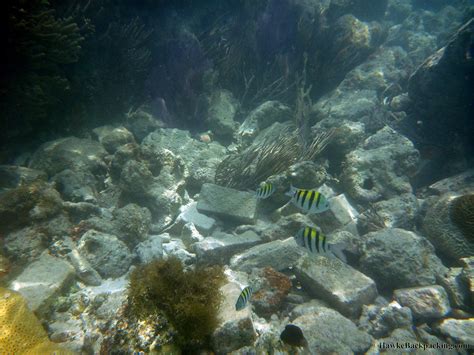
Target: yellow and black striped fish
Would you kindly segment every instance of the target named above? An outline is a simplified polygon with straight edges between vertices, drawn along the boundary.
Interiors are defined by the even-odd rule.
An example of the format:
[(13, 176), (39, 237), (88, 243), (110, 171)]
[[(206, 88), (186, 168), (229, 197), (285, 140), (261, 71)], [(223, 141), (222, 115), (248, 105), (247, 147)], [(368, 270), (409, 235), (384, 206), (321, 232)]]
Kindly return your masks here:
[(328, 243), (328, 238), (324, 235), (316, 228), (308, 226), (304, 226), (306, 227), (301, 228), (295, 236), (295, 240), (298, 245), (307, 249), (310, 253), (319, 255), (330, 256), (336, 256), (343, 261), (346, 262), (346, 258), (342, 250), (342, 244), (334, 244)]
[(242, 290), (241, 294), (240, 294), (235, 306), (237, 312), (238, 311), (242, 309), (245, 308), (245, 307), (250, 299), (253, 292), (253, 290), (251, 286), (247, 286)]
[(272, 195), (275, 191), (275, 186), (271, 183), (262, 183), (259, 188), (257, 188), (255, 192), (255, 196), (260, 199), (265, 199)]
[(325, 211), (329, 209), (329, 203), (325, 197), (322, 194), (315, 190), (310, 190), (294, 188), (291, 184), (290, 191), (285, 194), (291, 197), (292, 203), (309, 214), (320, 213)]

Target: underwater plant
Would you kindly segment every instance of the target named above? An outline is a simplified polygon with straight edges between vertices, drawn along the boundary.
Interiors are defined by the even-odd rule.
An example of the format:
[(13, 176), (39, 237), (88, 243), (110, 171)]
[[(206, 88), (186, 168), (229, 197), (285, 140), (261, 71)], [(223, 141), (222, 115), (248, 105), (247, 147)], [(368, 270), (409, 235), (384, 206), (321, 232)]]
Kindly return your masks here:
[(128, 295), (129, 306), (132, 313), (138, 316), (138, 318), (156, 314), (164, 313), (177, 332), (175, 339), (176, 344), (184, 351), (198, 350), (208, 347), (211, 335), (218, 325), (218, 310), (222, 300), (222, 295), (219, 290), (225, 279), (222, 268), (217, 266), (209, 267), (196, 267), (195, 269), (185, 270), (183, 265), (177, 257), (171, 257), (165, 260), (158, 260), (137, 268), (131, 274)]

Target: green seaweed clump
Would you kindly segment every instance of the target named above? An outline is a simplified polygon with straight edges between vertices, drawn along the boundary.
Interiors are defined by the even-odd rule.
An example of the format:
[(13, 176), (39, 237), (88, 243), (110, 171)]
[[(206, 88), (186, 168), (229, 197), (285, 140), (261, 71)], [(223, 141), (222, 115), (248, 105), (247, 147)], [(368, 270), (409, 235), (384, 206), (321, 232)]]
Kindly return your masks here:
[(221, 267), (199, 267), (189, 270), (185, 270), (180, 260), (175, 257), (171, 257), (165, 260), (158, 260), (137, 268), (131, 273), (128, 295), (129, 306), (131, 312), (141, 318), (164, 312), (177, 332), (175, 339), (178, 346), (184, 351), (191, 351), (208, 348), (211, 335), (218, 325), (218, 310), (222, 300), (222, 295), (219, 289), (225, 280), (225, 276)]
[(451, 214), (451, 218), (454, 224), (459, 227), (465, 237), (469, 240), (474, 243), (474, 194), (467, 194), (469, 195), (464, 195), (457, 198), (452, 202)]

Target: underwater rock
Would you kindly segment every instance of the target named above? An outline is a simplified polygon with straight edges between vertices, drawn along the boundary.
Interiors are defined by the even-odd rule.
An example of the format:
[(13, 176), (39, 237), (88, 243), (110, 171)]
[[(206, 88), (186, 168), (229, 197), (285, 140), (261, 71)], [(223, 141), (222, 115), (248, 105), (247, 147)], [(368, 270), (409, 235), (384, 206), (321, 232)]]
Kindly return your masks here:
[(205, 215), (201, 213), (197, 210), (197, 202), (193, 201), (185, 205), (180, 207), (180, 212), (172, 226), (171, 226), (166, 230), (174, 234), (180, 235), (182, 231), (184, 226), (189, 223), (192, 223), (199, 232), (205, 236), (207, 236), (211, 233), (215, 226), (216, 221), (212, 218)]
[(27, 168), (22, 166), (8, 165), (0, 165), (0, 194), (5, 191), (9, 189), (16, 188), (23, 184), (29, 184), (35, 181), (40, 180), (45, 181), (47, 180), (47, 176), (45, 172), (40, 170)]
[(17, 291), (23, 295), (27, 301), (29, 307), (32, 311), (41, 313), (47, 311), (51, 303), (72, 281), (75, 275), (74, 268), (67, 262), (59, 258), (51, 256), (46, 252), (41, 255), (39, 259), (28, 265), (26, 269), (10, 283), (9, 287), (13, 290)]
[(73, 248), (69, 254), (68, 252), (68, 259), (72, 266), (75, 268), (77, 277), (83, 282), (87, 285), (96, 286), (100, 285), (102, 281), (100, 276), (96, 270), (91, 266), (87, 259), (82, 256), (76, 248)]
[(326, 213), (324, 217), (319, 215), (313, 217), (318, 226), (328, 234), (331, 231), (337, 229), (344, 229), (357, 236), (358, 232), (356, 226), (359, 213), (349, 202), (344, 194), (340, 194), (329, 199), (330, 206), (329, 213)]
[[(472, 137), (474, 133), (474, 124), (472, 118), (472, 103), (474, 99), (473, 87), (474, 69), (474, 59), (468, 51), (472, 53), (474, 26), (474, 19), (470, 18), (451, 38), (447, 44), (425, 60), (411, 76), (408, 83), (408, 91), (412, 104), (410, 108), (410, 128), (416, 131), (417, 136), (423, 137), (423, 144), (445, 147), (453, 147), (453, 142), (462, 147), (460, 151), (464, 151), (469, 155), (473, 150)], [(436, 157), (446, 163), (446, 156), (441, 155)], [(456, 158), (461, 154), (451, 153), (451, 157)], [(422, 121), (423, 125), (416, 125), (416, 121)], [(442, 168), (446, 168), (445, 163)]]
[(236, 113), (239, 105), (238, 101), (233, 96), (231, 92), (227, 90), (217, 90), (212, 93), (209, 99), (209, 106), (206, 121), (208, 127), (213, 133), (217, 137), (225, 139), (231, 138), (237, 127), (237, 123), (234, 119)]
[(249, 224), (253, 224), (255, 222), (257, 201), (253, 194), (212, 184), (207, 183), (202, 186), (197, 205), (197, 210), (202, 213), (215, 215), (225, 220)]
[(46, 247), (47, 235), (36, 227), (26, 227), (7, 234), (3, 242), (3, 247), (6, 253), (6, 255), (15, 260), (18, 265), (22, 265), (37, 258), (42, 253)]
[(74, 171), (70, 169), (65, 169), (54, 176), (52, 180), (55, 184), (55, 188), (59, 191), (64, 200), (74, 202), (83, 202), (96, 203), (97, 190), (96, 187), (97, 182), (96, 179), (92, 173), (88, 171)]
[(193, 244), (192, 247), (198, 259), (198, 262), (208, 264), (227, 264), (233, 255), (262, 242), (261, 237), (252, 231), (247, 231), (241, 234), (230, 234), (219, 231), (215, 231), (210, 237), (205, 238), (201, 241)]
[(114, 154), (119, 147), (128, 143), (134, 143), (134, 138), (131, 132), (124, 127), (120, 126), (116, 127), (109, 125), (98, 127), (92, 130), (93, 134), (95, 135), (98, 140), (110, 154)]
[(474, 169), (470, 169), (459, 174), (445, 178), (436, 182), (429, 186), (430, 191), (432, 191), (438, 195), (442, 195), (449, 192), (456, 191), (461, 192), (465, 190), (468, 191), (474, 191)]
[(388, 228), (375, 232), (368, 233), (360, 239), (360, 248), (362, 252), (362, 256), (359, 262), (362, 271), (375, 280), (379, 289), (386, 290), (419, 286), (427, 286), (435, 284), (435, 279), (436, 275), (443, 274), (446, 270), (439, 258), (435, 255), (433, 246), (424, 238), (419, 236), (413, 232), (395, 228)]
[(141, 264), (146, 264), (150, 262), (155, 259), (160, 259), (163, 255), (163, 249), (162, 245), (163, 241), (160, 235), (151, 235), (145, 240), (141, 242), (135, 247), (134, 251), (138, 258)]
[[(174, 256), (178, 258), (183, 264), (188, 265), (195, 263), (196, 259), (196, 255), (187, 251), (185, 245), (181, 239), (171, 239), (162, 243), (163, 249), (163, 256)], [(167, 233), (163, 234), (166, 235)]]
[(326, 14), (328, 20), (333, 21), (337, 18), (343, 15), (350, 13), (362, 20), (374, 20), (378, 19), (383, 18), (386, 8), (387, 8), (388, 0), (381, 0), (376, 2), (369, 0), (331, 0), (328, 8)]
[(363, 234), (387, 227), (396, 228), (400, 228), (409, 230), (413, 228), (416, 219), (420, 209), (417, 197), (411, 193), (406, 193), (392, 198), (374, 203), (368, 209), (362, 213), (357, 222), (359, 231)]
[(468, 293), (468, 287), (467, 282), (463, 279), (462, 274), (463, 269), (460, 267), (451, 267), (445, 274), (437, 276), (437, 283), (443, 287), (446, 291), (448, 295), (450, 304), (455, 308), (468, 309), (469, 300)]
[(145, 207), (141, 207), (136, 204), (130, 203), (121, 208), (114, 210), (113, 214), (117, 232), (117, 236), (129, 245), (134, 246), (138, 243), (146, 238), (150, 229), (151, 223), (151, 212)]
[(294, 273), (304, 289), (312, 295), (333, 305), (338, 311), (347, 316), (352, 317), (358, 317), (363, 305), (372, 303), (378, 295), (375, 282), (368, 277), (338, 259), (329, 257), (321, 256), (315, 257), (307, 255), (299, 259), (299, 261), (294, 269)]
[(336, 311), (332, 309), (324, 307), (319, 307), (312, 313), (304, 314), (291, 322), (301, 328), (305, 337), (308, 342), (308, 346), (312, 354), (331, 353), (343, 354), (356, 353), (364, 353), (370, 346), (373, 338), (368, 334), (359, 330), (355, 324), (350, 320), (346, 318)]
[(374, 202), (383, 198), (384, 199), (395, 197), (402, 193), (412, 193), (412, 188), (409, 181), (409, 177), (416, 171), (419, 160), (419, 153), (414, 147), (412, 142), (392, 129), (386, 126), (370, 137), (366, 139), (362, 147), (353, 151), (346, 156), (345, 166), (342, 179), (344, 185), (351, 197), (361, 202)]
[(44, 170), (50, 177), (66, 169), (70, 169), (74, 171), (85, 171), (89, 172), (95, 176), (105, 174), (106, 170), (106, 166), (104, 159), (107, 153), (100, 143), (92, 140), (73, 137), (67, 137), (44, 143), (38, 149), (33, 155), (30, 162), (29, 167), (35, 169)]
[(85, 338), (83, 328), (82, 330), (83, 322), (81, 319), (76, 319), (72, 317), (68, 317), (64, 315), (60, 316), (57, 316), (54, 321), (48, 324), (48, 330), (50, 334), (50, 338), (53, 342), (60, 343), (69, 350), (75, 353), (81, 353), (85, 342)]
[(371, 347), (365, 354), (370, 355), (376, 355), (380, 354), (382, 349), (384, 350), (384, 353), (393, 354), (399, 354), (401, 353), (400, 349), (397, 349), (397, 344), (418, 344), (419, 340), (413, 330), (404, 328), (400, 328), (394, 330), (389, 336), (379, 339), (375, 339)]
[(454, 319), (447, 319), (443, 320), (440, 324), (435, 326), (436, 329), (444, 335), (459, 343), (474, 346), (474, 319), (469, 319), (462, 320)]
[(113, 235), (93, 230), (90, 230), (84, 233), (78, 243), (78, 250), (80, 254), (84, 256), (95, 270), (104, 278), (115, 278), (120, 276), (127, 272), (132, 262), (133, 257), (126, 244)]
[(257, 107), (251, 111), (245, 120), (241, 127), (245, 125), (245, 122), (256, 122), (259, 130), (262, 130), (270, 126), (276, 122), (283, 122), (289, 120), (291, 117), (292, 112), (290, 108), (283, 104), (278, 101), (265, 101)]
[[(474, 213), (468, 210), (474, 211), (474, 198), (471, 198), (472, 202), (468, 203), (469, 197), (467, 197), (465, 205), (463, 202), (464, 196), (474, 196), (474, 195), (461, 195), (455, 192), (449, 192), (436, 199), (433, 203), (428, 203), (427, 212), (422, 224), (422, 230), (426, 236), (433, 244), (438, 252), (451, 258), (456, 259), (463, 257), (474, 256)], [(466, 214), (463, 213), (462, 206), (466, 206), (465, 208)], [(472, 231), (469, 235), (469, 225)], [(462, 229), (465, 225), (468, 228)], [(455, 207), (462, 207), (460, 209)], [(456, 217), (459, 215), (463, 217)]]
[(359, 329), (364, 330), (376, 338), (387, 336), (395, 329), (400, 328), (411, 328), (413, 324), (412, 311), (407, 307), (403, 307), (395, 301), (392, 301), (391, 303), (385, 306), (379, 306), (375, 305), (363, 306), (363, 311), (358, 323), (359, 325)]
[(250, 275), (249, 282), (255, 290), (251, 298), (251, 302), (255, 312), (262, 317), (269, 317), (273, 314), (278, 314), (282, 309), (282, 305), (292, 286), (291, 280), (288, 276), (269, 267), (266, 267), (262, 269), (254, 269)]
[(462, 264), (463, 269), (461, 275), (462, 280), (464, 280), (467, 285), (468, 289), (468, 294), (470, 298), (470, 305), (474, 307), (474, 257), (469, 257), (471, 258), (461, 258), (460, 261)]
[(161, 121), (157, 120), (152, 114), (141, 109), (140, 109), (127, 115), (127, 121), (125, 125), (128, 130), (132, 132), (137, 142), (141, 142), (147, 135), (164, 125)]
[(235, 304), (241, 292), (241, 288), (235, 283), (229, 282), (220, 288), (223, 295), (224, 299), (219, 309), (219, 314), (220, 324), (213, 334), (211, 341), (213, 349), (217, 354), (226, 354), (248, 345), (252, 345), (257, 337), (252, 318), (250, 306), (238, 311), (235, 310)]
[(230, 265), (234, 270), (249, 272), (254, 268), (272, 267), (274, 270), (280, 271), (294, 265), (302, 256), (305, 252), (301, 250), (302, 248), (298, 247), (293, 237), (283, 240), (277, 240), (267, 243), (255, 246), (239, 254), (233, 256), (230, 261)]
[(443, 287), (436, 285), (431, 286), (421, 287), (414, 288), (400, 289), (394, 291), (394, 299), (400, 304), (411, 309), (414, 320), (430, 321), (442, 318), (448, 314), (451, 310), (448, 296)]

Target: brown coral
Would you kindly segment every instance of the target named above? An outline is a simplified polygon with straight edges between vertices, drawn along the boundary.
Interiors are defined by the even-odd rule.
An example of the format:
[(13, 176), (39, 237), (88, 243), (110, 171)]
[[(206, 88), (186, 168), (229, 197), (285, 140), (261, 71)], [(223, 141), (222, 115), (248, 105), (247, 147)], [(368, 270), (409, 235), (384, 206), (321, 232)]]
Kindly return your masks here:
[(467, 194), (469, 195), (464, 195), (457, 198), (452, 202), (451, 213), (451, 218), (454, 224), (463, 232), (464, 236), (474, 242), (474, 194)]

